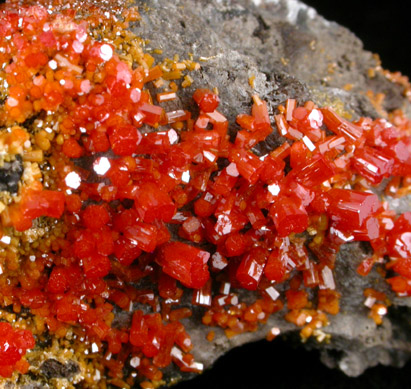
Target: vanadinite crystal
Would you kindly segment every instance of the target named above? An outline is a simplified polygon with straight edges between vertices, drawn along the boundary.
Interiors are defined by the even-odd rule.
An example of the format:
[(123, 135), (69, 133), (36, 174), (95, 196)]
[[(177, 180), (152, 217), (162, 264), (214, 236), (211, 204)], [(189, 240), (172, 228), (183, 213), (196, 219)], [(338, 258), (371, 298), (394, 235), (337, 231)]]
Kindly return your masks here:
[[(0, 210), (0, 305), (19, 314), (23, 308), (33, 319), (25, 329), (0, 321), (0, 376), (9, 377), (16, 371), (24, 374), (30, 369), (24, 354), (46, 335), (61, 339), (68, 335), (85, 340), (102, 354), (97, 363), (114, 386), (131, 387), (136, 374), (125, 377), (126, 363), (136, 370), (145, 388), (162, 381), (162, 369), (174, 362), (184, 372), (201, 372), (202, 366), (190, 352), (194, 346), (181, 321), (192, 315), (192, 309), (181, 305), (183, 294), (190, 294), (192, 305), (203, 308), (202, 324), (221, 327), (229, 338), (253, 330), (286, 305), (285, 319), (302, 328), (301, 335), (305, 340), (328, 322), (327, 315), (339, 313), (339, 297), (333, 271), (340, 245), (352, 241), (368, 241), (375, 252), (356, 269), (365, 277), (374, 265), (389, 269), (387, 281), (399, 296), (411, 295), (411, 212), (396, 216), (372, 190), (384, 180), (393, 176), (386, 190), (392, 194), (409, 192), (411, 172), (411, 122), (405, 119), (398, 128), (380, 119), (363, 118), (351, 123), (329, 108), (288, 98), (271, 119), (267, 103), (254, 94), (250, 112), (239, 113), (235, 122), (241, 129), (232, 137), (218, 94), (207, 88), (197, 89), (192, 96), (199, 112), (182, 109), (166, 111), (166, 103), (178, 97), (178, 82), (184, 71), (200, 68), (194, 61), (155, 63), (153, 56), (141, 51), (132, 64), (121, 58), (122, 40), (114, 33), (139, 17), (135, 10), (128, 10), (122, 25), (118, 20), (102, 22), (106, 15), (92, 7), (95, 16), (78, 19), (70, 8), (49, 12), (44, 6), (24, 6), (15, 9), (12, 1), (0, 8), (0, 78), (4, 87), (5, 102), (0, 108), (0, 145), (12, 160), (24, 159), (25, 170), (16, 194), (10, 189), (11, 201)], [(252, 148), (277, 130), (285, 143), (263, 156), (257, 155)], [(370, 316), (380, 325), (386, 298), (369, 290), (365, 296), (372, 301)], [(239, 302), (238, 290), (256, 291), (254, 303)], [(130, 318), (130, 323), (113, 320), (121, 310)], [(276, 286), (286, 282), (289, 290), (279, 293)], [(310, 300), (310, 288), (317, 294), (316, 302)], [(154, 100), (152, 85), (160, 91)], [(273, 338), (278, 331), (272, 329), (268, 337)], [(214, 331), (206, 337), (212, 343)]]
[(10, 377), (14, 369), (16, 369), (23, 374), (27, 372), (29, 366), (26, 360), (22, 358), (28, 349), (32, 349), (35, 345), (35, 341), (31, 332), (27, 330), (14, 330), (9, 323), (0, 322), (0, 374), (4, 377)]

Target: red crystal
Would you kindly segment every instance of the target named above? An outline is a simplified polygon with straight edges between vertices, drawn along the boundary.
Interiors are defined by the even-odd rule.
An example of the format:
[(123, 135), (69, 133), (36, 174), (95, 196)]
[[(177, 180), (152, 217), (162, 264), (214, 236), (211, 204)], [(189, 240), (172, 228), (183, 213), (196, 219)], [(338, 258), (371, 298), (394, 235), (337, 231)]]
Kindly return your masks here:
[(236, 273), (236, 277), (242, 287), (249, 290), (256, 290), (263, 274), (264, 269), (269, 253), (268, 251), (262, 248), (252, 248), (248, 253), (244, 255)]
[(342, 118), (338, 115), (330, 108), (322, 108), (321, 111), (323, 115), (324, 121), (329, 130), (333, 131), (335, 134), (340, 135), (345, 137), (347, 141), (351, 143), (355, 143), (359, 141), (363, 136), (363, 132), (362, 128)]
[(20, 330), (14, 329), (8, 322), (0, 322), (0, 375), (4, 377), (11, 377), (13, 371), (26, 353), (27, 350), (34, 348), (35, 342), (32, 333), (28, 330)]
[(140, 347), (144, 346), (147, 340), (148, 336), (148, 327), (145, 322), (143, 312), (140, 310), (136, 310), (133, 314), (131, 327), (130, 330), (130, 343), (135, 346)]
[(408, 258), (401, 258), (397, 259), (393, 266), (393, 270), (402, 276), (408, 279), (409, 280), (411, 280), (411, 257), (406, 257)]
[(237, 256), (241, 255), (246, 251), (250, 244), (249, 239), (248, 241), (247, 236), (238, 232), (234, 232), (228, 237), (224, 244), (225, 246), (225, 252), (227, 257)]
[(384, 177), (388, 177), (391, 175), (394, 163), (394, 160), (390, 158), (382, 152), (374, 149), (370, 147), (366, 147), (356, 150), (354, 156), (352, 160), (353, 167), (363, 176), (373, 184), (376, 185), (380, 183)]
[(411, 282), (410, 280), (400, 276), (395, 276), (397, 277), (388, 278), (387, 281), (390, 284), (393, 291), (400, 295), (411, 296)]
[(111, 147), (115, 154), (123, 156), (131, 155), (137, 151), (137, 147), (140, 142), (142, 138), (141, 134), (134, 126), (130, 125), (115, 127), (111, 132), (109, 136)]
[(266, 102), (261, 100), (256, 96), (254, 96), (254, 103), (252, 107), (252, 115), (255, 119), (254, 126), (256, 130), (263, 131), (267, 131), (266, 136), (271, 132), (270, 119), (269, 117), (267, 104)]
[(411, 257), (411, 212), (406, 212), (399, 217), (396, 221), (392, 230), (388, 234), (387, 238), (388, 252), (391, 257), (396, 258), (407, 258)]
[(286, 295), (288, 308), (291, 310), (298, 310), (303, 308), (307, 306), (308, 302), (308, 299), (307, 292), (303, 290), (289, 290), (285, 293)]
[[(178, 122), (179, 121), (184, 121), (188, 119), (190, 115), (188, 111), (181, 110), (177, 110), (175, 111), (167, 112), (166, 115), (167, 121), (169, 124)], [(160, 117), (157, 119), (160, 120)]]
[(78, 158), (82, 156), (83, 154), (83, 150), (82, 148), (77, 141), (71, 138), (66, 140), (65, 141), (62, 148), (63, 153), (69, 157), (70, 158)]
[(109, 257), (97, 254), (92, 255), (83, 259), (83, 266), (84, 272), (87, 278), (101, 278), (105, 276), (109, 273), (111, 267)]
[(259, 174), (264, 164), (257, 156), (251, 153), (244, 150), (234, 149), (230, 153), (229, 158), (230, 162), (235, 163), (238, 171), (242, 177), (243, 177), (252, 184), (256, 183), (259, 177)]
[(148, 133), (144, 134), (137, 148), (136, 153), (143, 154), (158, 154), (167, 152), (170, 148), (171, 144), (170, 143), (170, 136), (169, 132), (154, 132), (152, 133)]
[(193, 305), (206, 306), (211, 306), (212, 298), (212, 292), (211, 285), (212, 287), (211, 279), (209, 279), (203, 287), (199, 289), (197, 289), (193, 291), (192, 303)]
[(210, 263), (211, 269), (212, 271), (217, 272), (218, 272), (222, 270), (227, 267), (228, 263), (228, 260), (218, 252), (215, 252), (211, 257)]
[(268, 156), (264, 161), (263, 167), (260, 174), (260, 179), (264, 182), (270, 184), (279, 180), (284, 177), (284, 169), (285, 165), (284, 161), (277, 159)]
[(362, 227), (365, 220), (374, 215), (380, 207), (380, 203), (377, 196), (375, 194), (343, 189), (331, 189), (327, 194), (329, 201), (329, 206), (327, 212), (332, 220), (336, 221), (339, 227), (346, 231), (352, 231), (361, 227)]
[(300, 200), (296, 197), (292, 198), (284, 196), (281, 196), (271, 208), (269, 214), (273, 220), (277, 231), (280, 237), (284, 237), (293, 232), (297, 233), (305, 231), (308, 226), (308, 222), (309, 220), (308, 215)]
[(244, 114), (241, 114), (237, 116), (236, 121), (240, 126), (242, 128), (248, 131), (253, 132), (256, 130), (255, 125), (255, 119), (253, 116)]
[(157, 243), (157, 229), (154, 225), (141, 222), (137, 222), (130, 226), (129, 226), (124, 229), (124, 237), (130, 240), (131, 244), (146, 252), (153, 252), (156, 247)]
[[(5, 104), (0, 113), (0, 126), (12, 129), (0, 136), (6, 150), (25, 150), (30, 139), (31, 149), (22, 154), (28, 167), (32, 159), (47, 167), (47, 175), (24, 178), (13, 201), (1, 212), (0, 243), (5, 250), (4, 276), (7, 281), (0, 293), (5, 304), (18, 313), (22, 306), (29, 311), (41, 339), (43, 322), (52, 336), (62, 337), (73, 325), (81, 336), (97, 345), (104, 356), (95, 362), (107, 368), (113, 386), (134, 386), (133, 376), (123, 377), (126, 360), (142, 378), (162, 383), (162, 369), (173, 361), (185, 371), (201, 371), (202, 367), (189, 352), (194, 346), (180, 321), (192, 315), (190, 308), (181, 307), (183, 291), (179, 283), (194, 289), (192, 304), (207, 307), (202, 323), (221, 327), (229, 338), (258, 328), (259, 323), (265, 323), (269, 315), (284, 308), (276, 284), (287, 281), (288, 320), (303, 327), (301, 335), (306, 338), (328, 322), (324, 312), (335, 315), (339, 309), (333, 270), (340, 245), (352, 241), (369, 241), (374, 254), (361, 262), (356, 271), (365, 277), (371, 269), (397, 273), (386, 281), (399, 296), (411, 295), (411, 212), (397, 217), (369, 189), (391, 175), (396, 176), (385, 190), (388, 196), (398, 196), (410, 192), (411, 156), (410, 121), (397, 111), (389, 114), (390, 120), (363, 118), (352, 124), (328, 108), (319, 109), (312, 100), (299, 107), (295, 99), (289, 99), (275, 111), (256, 95), (250, 113), (237, 115), (236, 122), (242, 129), (233, 134), (223, 113), (218, 112), (220, 97), (206, 88), (195, 91), (193, 97), (200, 111), (198, 116), (169, 102), (177, 97), (178, 80), (186, 70), (198, 67), (190, 60), (168, 60), (157, 66), (152, 56), (145, 53), (134, 70), (116, 54), (117, 45), (94, 41), (85, 21), (77, 22), (73, 10), (65, 9), (57, 15), (40, 6), (19, 8), (18, 14), (4, 6), (0, 34), (3, 49), (0, 56), (4, 65)], [(1, 376), (10, 376), (14, 370), (26, 374), (29, 365), (22, 355), (35, 344), (32, 335), (0, 322), (0, 366)], [(16, 239), (34, 234), (13, 234), (30, 228), (37, 217), (51, 217), (60, 219), (25, 259), (14, 251)], [(279, 134), (288, 140), (264, 156), (256, 155), (250, 150), (270, 135), (273, 115)], [(49, 124), (56, 136), (40, 128), (30, 135), (19, 124), (36, 115), (52, 117), (59, 115), (58, 123)], [(134, 312), (130, 329), (113, 327), (114, 311), (129, 311), (136, 303), (143, 308)], [(247, 305), (230, 288), (258, 289), (262, 297)], [(107, 27), (98, 8), (93, 7), (89, 25)], [(208, 247), (212, 254), (190, 244), (175, 241), (177, 232), (181, 239)], [(152, 101), (154, 87), (157, 101), (173, 111), (166, 112)], [(79, 177), (79, 188), (72, 186), (67, 174)], [(376, 310), (385, 306), (375, 303), (372, 317), (381, 319)], [(317, 310), (307, 297), (317, 293)], [(153, 288), (143, 289), (135, 283), (154, 283)], [(219, 287), (211, 283), (219, 281), (221, 295), (212, 295)], [(91, 172), (81, 168), (83, 162), (92, 166)], [(190, 85), (189, 76), (185, 78), (181, 87)], [(126, 28), (119, 16), (116, 23)], [(41, 219), (35, 225), (48, 224)], [(209, 269), (216, 273), (211, 280)]]
[(392, 144), (386, 149), (383, 150), (395, 160), (393, 171), (393, 175), (406, 176), (411, 175), (411, 141), (409, 137), (400, 140)]
[(203, 287), (209, 278), (209, 274), (207, 264), (210, 254), (194, 247), (181, 242), (172, 242), (162, 246), (157, 257), (157, 262), (161, 265), (164, 272), (174, 278), (180, 281), (184, 285), (190, 288), (198, 289)]
[(328, 155), (331, 157), (335, 157), (344, 149), (344, 145), (346, 142), (345, 138), (342, 136), (329, 136), (323, 141), (316, 144), (320, 153)]
[(365, 220), (361, 228), (354, 228), (351, 232), (353, 236), (355, 241), (371, 241), (377, 239), (380, 235), (380, 227), (378, 219), (374, 217), (369, 217), (369, 218)]
[(212, 112), (216, 110), (219, 104), (219, 97), (211, 91), (207, 89), (198, 89), (194, 92), (193, 97), (194, 101), (197, 103), (201, 111), (206, 112)]
[(204, 228), (201, 223), (200, 219), (199, 219), (195, 217), (188, 217), (182, 224), (179, 233), (180, 236), (186, 239), (196, 243), (200, 243), (203, 239), (204, 232)]
[(279, 250), (275, 248), (271, 253), (268, 258), (264, 271), (265, 276), (270, 280), (278, 282), (282, 282), (285, 278), (286, 272), (286, 264), (283, 260)]
[(279, 115), (275, 115), (275, 121), (279, 132), (282, 136), (286, 136), (288, 131), (288, 127), (289, 127), (286, 121), (286, 118), (281, 114), (277, 114)]
[(324, 182), (330, 179), (334, 176), (335, 172), (333, 166), (321, 156), (317, 156), (307, 161), (307, 164), (301, 164), (299, 168), (295, 169), (291, 172), (291, 176), (295, 177), (296, 181), (307, 187), (312, 188), (320, 185)]
[(60, 218), (64, 211), (65, 196), (62, 192), (43, 190), (32, 190), (30, 189), (24, 193), (20, 202), (18, 209), (15, 209), (15, 213), (12, 217), (12, 224), (16, 230), (23, 231), (31, 227), (33, 220), (41, 216), (46, 216), (56, 218)]
[(145, 222), (150, 223), (154, 222), (156, 220), (161, 220), (166, 222), (170, 222), (175, 213), (176, 207), (168, 194), (153, 183), (145, 183), (140, 186), (135, 195), (135, 206), (139, 215)]
[(226, 168), (221, 171), (215, 179), (213, 187), (213, 192), (218, 195), (228, 195), (234, 187), (237, 181), (237, 176), (238, 178), (239, 173), (235, 164), (230, 164), (230, 168)]
[(233, 233), (242, 229), (246, 224), (248, 220), (245, 216), (238, 212), (233, 211), (228, 214), (225, 211), (218, 215), (216, 224), (214, 228), (215, 232), (221, 236), (227, 235)]
[(82, 218), (83, 222), (87, 228), (94, 230), (98, 230), (104, 226), (110, 221), (110, 217), (108, 212), (104, 206), (100, 205), (91, 205), (86, 208), (82, 214)]
[(134, 260), (139, 257), (142, 251), (135, 243), (129, 239), (123, 238), (125, 237), (121, 237), (116, 240), (114, 247), (114, 254), (117, 259), (122, 265), (127, 266), (133, 263)]

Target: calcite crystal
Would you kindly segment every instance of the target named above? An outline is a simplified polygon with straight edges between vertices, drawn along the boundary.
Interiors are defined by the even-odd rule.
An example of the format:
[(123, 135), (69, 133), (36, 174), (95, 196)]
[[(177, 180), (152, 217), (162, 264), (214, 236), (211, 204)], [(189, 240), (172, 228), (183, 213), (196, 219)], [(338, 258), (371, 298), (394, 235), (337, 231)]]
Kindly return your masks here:
[[(159, 7), (146, 1), (139, 9), (116, 1), (101, 5), (86, 0), (80, 10), (75, 2), (42, 1), (40, 5), (9, 0), (0, 10), (1, 26), (0, 75), (3, 103), (0, 109), (1, 177), (3, 184), (0, 232), (0, 285), (1, 297), (0, 374), (18, 385), (31, 380), (23, 374), (29, 371), (38, 379), (71, 380), (86, 387), (105, 386), (152, 388), (174, 382), (185, 374), (202, 372), (224, 350), (249, 340), (298, 331), (303, 341), (314, 338), (324, 351), (336, 349), (344, 353), (339, 367), (352, 376), (360, 373), (367, 363), (353, 367), (346, 360), (370, 353), (380, 360), (389, 352), (399, 364), (406, 360), (408, 339), (397, 340), (402, 324), (389, 317), (393, 306), (407, 305), (411, 294), (411, 214), (408, 204), (411, 170), (411, 122), (400, 109), (409, 110), (409, 103), (401, 95), (401, 87), (388, 80), (371, 55), (362, 52), (357, 42), (347, 31), (333, 27), (350, 41), (359, 74), (342, 71), (324, 81), (324, 64), (341, 54), (339, 46), (331, 48), (317, 29), (327, 25), (313, 10), (295, 1), (248, 3), (180, 1)], [(371, 88), (374, 93), (391, 88), (392, 101), (377, 107), (383, 118), (378, 117), (371, 102), (361, 95)], [(281, 39), (285, 56), (262, 56), (274, 39)], [(232, 39), (241, 19), (247, 40)], [(356, 86), (351, 93), (340, 91), (348, 79)], [(68, 374), (45, 374), (49, 364)], [(208, 33), (197, 29), (205, 23)], [(405, 206), (396, 206), (399, 197)]]

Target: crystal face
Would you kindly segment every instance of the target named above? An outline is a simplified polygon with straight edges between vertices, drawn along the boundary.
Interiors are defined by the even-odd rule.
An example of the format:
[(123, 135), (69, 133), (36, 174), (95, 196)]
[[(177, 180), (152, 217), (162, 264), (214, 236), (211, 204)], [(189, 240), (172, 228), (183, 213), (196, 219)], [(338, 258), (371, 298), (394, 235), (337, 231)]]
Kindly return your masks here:
[(327, 211), (331, 219), (337, 222), (344, 230), (349, 231), (356, 228), (361, 227), (366, 219), (371, 216), (374, 215), (380, 206), (380, 203), (377, 196), (374, 194), (342, 189), (332, 189), (327, 193), (330, 203)]

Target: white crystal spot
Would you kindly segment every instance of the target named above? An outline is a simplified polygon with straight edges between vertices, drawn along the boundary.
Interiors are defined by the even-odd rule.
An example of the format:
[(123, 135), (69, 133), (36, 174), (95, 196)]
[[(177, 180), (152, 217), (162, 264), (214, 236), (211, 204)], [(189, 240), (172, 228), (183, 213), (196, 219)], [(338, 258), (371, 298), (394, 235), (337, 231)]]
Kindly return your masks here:
[(270, 193), (274, 196), (277, 196), (279, 194), (280, 190), (280, 186), (277, 184), (272, 184), (267, 187), (267, 188)]
[(302, 139), (307, 148), (311, 151), (315, 150), (316, 147), (315, 146), (311, 140), (306, 136), (305, 135)]
[(107, 44), (103, 44), (100, 49), (100, 56), (104, 61), (108, 61), (112, 58), (113, 54), (113, 50), (111, 46)]
[(178, 139), (178, 135), (176, 131), (172, 129), (168, 131), (168, 135), (170, 143), (170, 144), (174, 144), (177, 143)]
[(184, 183), (189, 183), (190, 179), (190, 172), (188, 171), (184, 171), (182, 174), (182, 178), (181, 178)]
[(368, 296), (364, 303), (365, 306), (369, 308), (373, 308), (372, 307), (375, 303), (376, 302), (376, 298), (372, 297), (373, 296)]
[(65, 182), (67, 186), (73, 189), (77, 189), (80, 185), (81, 183), (81, 179), (79, 175), (75, 172), (70, 172), (65, 178)]
[(48, 64), (49, 66), (52, 70), (56, 70), (57, 68), (57, 62), (54, 60), (50, 60)]
[(92, 343), (91, 348), (92, 353), (95, 353), (99, 351), (99, 347), (98, 346), (96, 343)]
[(239, 173), (237, 167), (235, 163), (230, 163), (226, 168), (226, 170), (227, 174), (233, 177), (238, 177), (239, 175)]
[(382, 306), (377, 309), (377, 313), (382, 316), (387, 314), (387, 308)]
[(103, 175), (107, 173), (111, 166), (109, 159), (106, 157), (101, 157), (101, 158), (95, 161), (93, 165), (93, 169), (97, 174), (102, 176)]
[(216, 160), (216, 156), (212, 153), (208, 151), (203, 151), (203, 153), (204, 157), (208, 159), (210, 162), (214, 162)]
[(130, 359), (130, 364), (133, 368), (137, 368), (140, 364), (140, 358), (136, 356)]
[(278, 298), (280, 294), (279, 293), (273, 286), (271, 286), (265, 289), (266, 293), (270, 296), (270, 298), (274, 301)]
[(335, 283), (332, 271), (329, 267), (325, 266), (322, 270), (321, 275), (322, 273), (322, 277), (324, 284), (324, 288), (334, 290), (335, 288)]

